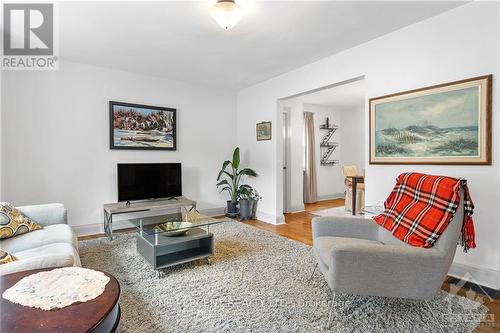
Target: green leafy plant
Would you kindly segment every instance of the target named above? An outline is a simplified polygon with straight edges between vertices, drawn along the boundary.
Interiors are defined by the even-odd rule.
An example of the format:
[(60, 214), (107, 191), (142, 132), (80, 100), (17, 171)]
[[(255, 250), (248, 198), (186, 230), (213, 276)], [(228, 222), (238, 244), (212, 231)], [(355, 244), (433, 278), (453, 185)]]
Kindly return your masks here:
[(233, 153), (232, 160), (227, 160), (223, 162), (222, 167), (218, 175), (217, 180), (217, 187), (221, 188), (221, 192), (226, 191), (230, 194), (231, 202), (236, 203), (240, 197), (240, 195), (246, 196), (249, 192), (251, 188), (248, 184), (242, 184), (242, 177), (247, 176), (252, 177), (256, 177), (257, 173), (253, 170), (249, 168), (245, 168), (239, 169), (240, 165), (240, 150), (237, 146)]
[(255, 200), (253, 201), (258, 201), (262, 199), (262, 198), (258, 192), (257, 190), (253, 189), (252, 188), (250, 195), (250, 199)]
[(239, 196), (240, 200), (246, 200), (251, 199), (251, 194), (252, 196), (253, 189), (251, 186), (247, 185), (243, 185), (240, 187)]

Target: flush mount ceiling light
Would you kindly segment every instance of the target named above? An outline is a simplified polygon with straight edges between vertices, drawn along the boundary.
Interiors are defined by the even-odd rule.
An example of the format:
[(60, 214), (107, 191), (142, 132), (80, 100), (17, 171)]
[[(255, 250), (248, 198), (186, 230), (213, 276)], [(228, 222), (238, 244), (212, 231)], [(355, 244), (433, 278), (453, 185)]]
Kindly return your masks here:
[(227, 30), (235, 26), (242, 16), (242, 8), (233, 0), (217, 0), (217, 2), (212, 6), (211, 11), (211, 15), (218, 24), (223, 28)]

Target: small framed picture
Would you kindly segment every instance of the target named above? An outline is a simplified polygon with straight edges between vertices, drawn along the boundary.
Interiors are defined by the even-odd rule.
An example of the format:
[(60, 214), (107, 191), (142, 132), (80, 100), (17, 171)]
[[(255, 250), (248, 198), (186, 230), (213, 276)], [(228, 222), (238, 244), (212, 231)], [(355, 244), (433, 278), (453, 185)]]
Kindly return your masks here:
[(262, 122), (256, 124), (256, 133), (257, 141), (260, 141), (271, 140), (271, 132), (272, 134), (271, 127), (271, 122)]

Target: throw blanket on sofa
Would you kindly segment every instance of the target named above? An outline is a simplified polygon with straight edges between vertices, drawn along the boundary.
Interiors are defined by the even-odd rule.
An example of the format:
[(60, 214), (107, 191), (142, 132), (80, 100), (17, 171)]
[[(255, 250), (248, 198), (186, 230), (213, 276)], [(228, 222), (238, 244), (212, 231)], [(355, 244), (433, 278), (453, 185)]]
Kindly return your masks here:
[(385, 212), (373, 218), (377, 223), (388, 230), (399, 239), (414, 246), (429, 248), (433, 246), (450, 222), (458, 208), (460, 199), (459, 192), (461, 187), (464, 192), (464, 218), (462, 229), (461, 243), (465, 252), (470, 248), (476, 248), (474, 226), (472, 217), (474, 206), (467, 185), (466, 180), (440, 176), (427, 175), (416, 173), (404, 173), (398, 176), (396, 185), (385, 203)]

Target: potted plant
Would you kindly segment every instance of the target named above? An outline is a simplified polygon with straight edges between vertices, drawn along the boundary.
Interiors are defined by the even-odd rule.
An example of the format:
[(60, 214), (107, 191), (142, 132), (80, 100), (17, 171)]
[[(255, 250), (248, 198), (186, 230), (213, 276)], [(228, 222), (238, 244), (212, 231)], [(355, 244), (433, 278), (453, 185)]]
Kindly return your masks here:
[(243, 220), (250, 219), (252, 216), (252, 211), (253, 201), (251, 198), (252, 192), (254, 191), (253, 188), (248, 185), (242, 185), (240, 189), (239, 199), (240, 213), (240, 219)]
[(253, 169), (247, 168), (239, 169), (240, 165), (240, 151), (238, 147), (233, 152), (232, 160), (227, 160), (223, 162), (222, 167), (217, 178), (217, 187), (221, 188), (221, 192), (226, 190), (230, 196), (230, 200), (227, 201), (227, 214), (231, 217), (236, 217), (238, 214), (237, 206), (241, 191), (250, 186), (242, 183), (242, 177), (245, 176), (256, 177), (257, 173)]
[(258, 203), (258, 201), (262, 199), (262, 198), (259, 194), (255, 189), (252, 189), (251, 193), (250, 194), (251, 205), (252, 209), (251, 210), (251, 214), (250, 219), (256, 219), (256, 215)]

